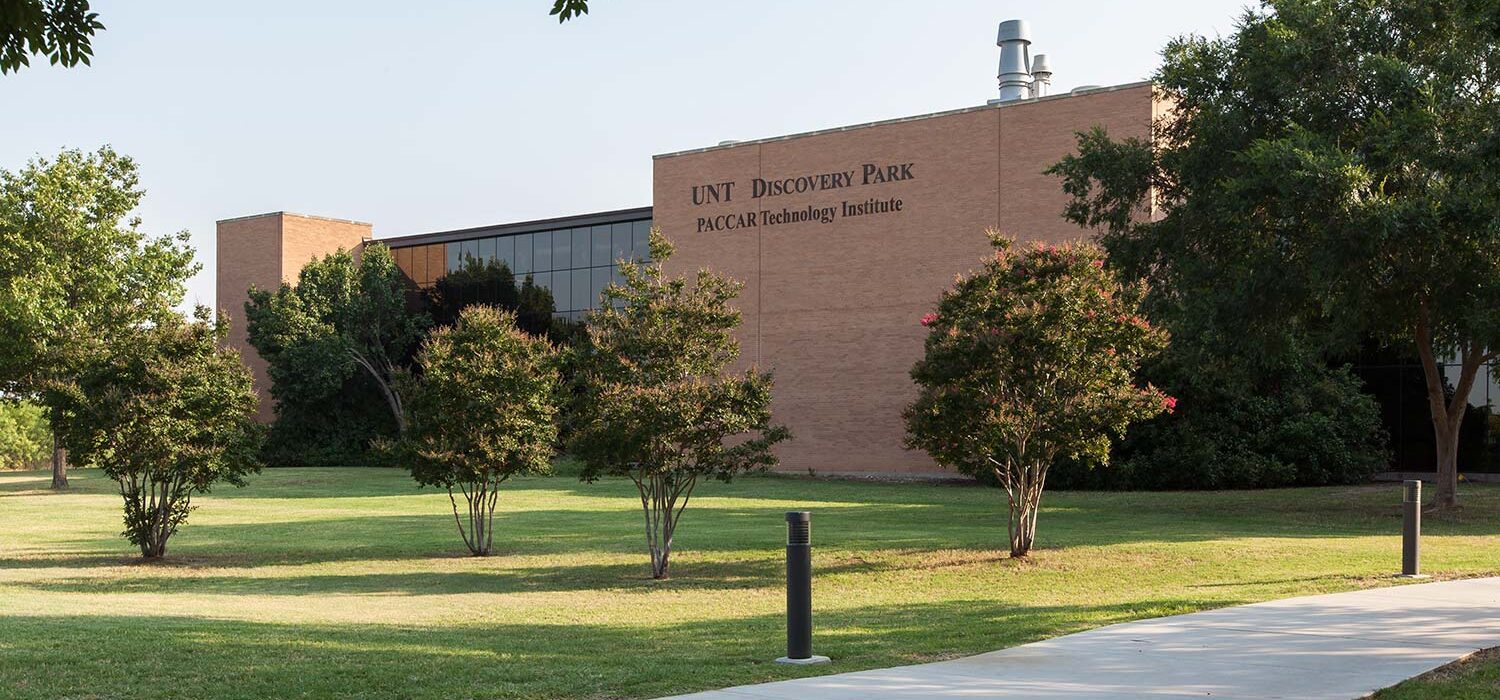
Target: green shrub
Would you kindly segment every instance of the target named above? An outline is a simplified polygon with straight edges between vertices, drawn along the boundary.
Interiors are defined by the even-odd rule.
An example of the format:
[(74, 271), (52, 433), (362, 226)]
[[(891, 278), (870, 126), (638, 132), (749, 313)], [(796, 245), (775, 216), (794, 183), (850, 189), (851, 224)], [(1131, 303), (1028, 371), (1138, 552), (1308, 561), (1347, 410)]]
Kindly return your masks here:
[(1345, 369), (1292, 371), (1281, 385), (1254, 391), (1211, 382), (1195, 382), (1179, 389), (1180, 410), (1134, 427), (1121, 445), (1116, 445), (1116, 466), (1091, 471), (1072, 465), (1059, 465), (1053, 484), (1060, 488), (1143, 489), (1223, 489), (1342, 484), (1361, 482), (1389, 464), (1378, 404), (1361, 390), (1360, 381)]
[(50, 427), (41, 406), (27, 401), (2, 401), (0, 405), (0, 469), (22, 469), (34, 467), (40, 462), (48, 458), (51, 448)]

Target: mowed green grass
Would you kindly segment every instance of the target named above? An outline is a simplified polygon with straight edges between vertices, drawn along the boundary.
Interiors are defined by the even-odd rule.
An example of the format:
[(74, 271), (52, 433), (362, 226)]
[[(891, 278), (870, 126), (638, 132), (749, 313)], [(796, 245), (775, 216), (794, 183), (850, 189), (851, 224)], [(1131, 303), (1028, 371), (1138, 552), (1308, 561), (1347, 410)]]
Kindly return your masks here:
[[(120, 498), (97, 472), (75, 471), (71, 492), (51, 494), (45, 473), (0, 473), (0, 698), (640, 698), (807, 675), (928, 661), (985, 651), (1117, 622), (1289, 596), (1390, 584), (1400, 560), (1398, 485), (1221, 493), (1050, 493), (1043, 502), (1037, 551), (1026, 561), (1006, 557), (1002, 493), (977, 487), (756, 477), (701, 486), (678, 533), (670, 581), (648, 579), (639, 501), (628, 481), (585, 484), (563, 476), (512, 483), (499, 504), (496, 557), (469, 558), (457, 536), (446, 493), (419, 489), (401, 471), (348, 468), (266, 470), (243, 489), (224, 488), (204, 497), (161, 563), (142, 564), (120, 532)], [(1500, 573), (1500, 489), (1465, 485), (1461, 514), (1426, 522), (1425, 568), (1442, 578)], [(806, 668), (771, 663), (783, 650), (783, 513), (796, 508), (814, 511), (816, 651), (834, 657), (834, 665)]]
[(1373, 700), (1492, 700), (1500, 696), (1500, 648), (1491, 648), (1463, 660), (1375, 694)]

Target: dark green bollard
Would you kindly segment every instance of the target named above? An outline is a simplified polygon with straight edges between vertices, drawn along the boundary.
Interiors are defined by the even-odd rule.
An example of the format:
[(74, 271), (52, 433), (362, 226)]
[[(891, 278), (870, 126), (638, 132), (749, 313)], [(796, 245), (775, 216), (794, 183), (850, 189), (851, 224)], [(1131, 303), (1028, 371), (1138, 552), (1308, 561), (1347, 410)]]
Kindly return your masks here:
[(826, 657), (813, 655), (811, 647), (812, 626), (810, 511), (786, 512), (787, 530), (786, 559), (787, 569), (787, 655), (776, 660), (781, 663), (804, 664), (826, 663), (830, 660)]
[(1420, 577), (1421, 480), (1405, 480), (1403, 486), (1403, 522), (1402, 577)]

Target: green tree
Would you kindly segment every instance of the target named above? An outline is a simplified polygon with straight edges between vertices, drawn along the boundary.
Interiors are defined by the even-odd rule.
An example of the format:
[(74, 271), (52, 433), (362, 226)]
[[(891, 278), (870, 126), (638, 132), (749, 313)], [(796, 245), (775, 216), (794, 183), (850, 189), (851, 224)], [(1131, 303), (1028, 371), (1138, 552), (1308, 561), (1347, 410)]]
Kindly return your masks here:
[[(140, 220), (132, 216), (142, 197), (136, 163), (107, 147), (92, 153), (65, 149), (53, 160), (37, 158), (18, 171), (0, 171), (0, 392), (13, 397), (37, 397), (45, 382), (66, 380), (80, 364), (121, 332), (177, 315), (173, 308), (183, 298), (185, 281), (198, 271), (186, 232), (163, 238), (149, 238), (139, 230)], [(67, 487), (66, 466), (60, 444), (54, 447), (53, 488)]]
[(34, 468), (36, 464), (46, 458), (50, 450), (51, 429), (45, 417), (45, 409), (35, 402), (20, 400), (0, 400), (0, 469), (25, 469)]
[(175, 316), (119, 334), (69, 380), (50, 384), (48, 390), (58, 417), (58, 425), (78, 462), (98, 467), (117, 483), (124, 502), (125, 537), (140, 548), (143, 558), (164, 556), (168, 541), (190, 514), (192, 497), (220, 482), (243, 486), (247, 475), (258, 470), (257, 456), (262, 427), (253, 421), (257, 403), (250, 374), (237, 352), (220, 346), (226, 326), (215, 322), (206, 308), (199, 308), (192, 322)]
[(248, 340), (267, 362), (279, 418), (300, 405), (312, 404), (342, 390), (352, 375), (363, 374), (380, 393), (399, 432), (405, 429), (403, 398), (394, 377), (405, 366), (429, 322), (425, 314), (413, 312), (408, 302), (406, 282), (387, 246), (373, 242), (364, 246), (356, 261), (354, 254), (341, 250), (309, 263), (300, 271), (296, 286), (285, 283), (275, 290), (251, 289), (246, 305)]
[[(1075, 198), (1069, 218), (1105, 228), (1106, 245), (1168, 283), (1160, 287), (1186, 302), (1200, 285), (1172, 286), (1179, 275), (1201, 278), (1215, 262), (1233, 276), (1220, 285), (1253, 290), (1254, 312), (1223, 331), (1257, 342), (1260, 328), (1307, 328), (1325, 347), (1349, 347), (1362, 333), (1416, 352), (1424, 369), (1436, 448), (1438, 506), (1457, 505), (1457, 445), (1470, 391), (1480, 368), (1500, 357), (1500, 154), (1495, 127), (1500, 115), (1500, 5), (1462, 0), (1397, 1), (1393, 0), (1277, 0), (1244, 15), (1234, 35), (1213, 40), (1193, 36), (1171, 42), (1154, 83), (1175, 108), (1156, 128), (1154, 143), (1109, 140), (1100, 133), (1083, 140), (1079, 157), (1064, 167), (1067, 189)], [(1456, 357), (1459, 371), (1451, 399), (1445, 393), (1440, 360)], [(1100, 161), (1113, 151), (1129, 168), (1107, 167)], [(1159, 209), (1148, 221), (1137, 215), (1149, 200)]]
[(637, 486), (643, 510), (653, 579), (667, 577), (674, 534), (697, 483), (703, 478), (731, 479), (738, 474), (775, 465), (772, 445), (791, 436), (784, 427), (771, 425), (771, 375), (751, 368), (738, 375), (727, 371), (740, 352), (734, 334), (742, 315), (729, 305), (743, 285), (703, 269), (692, 279), (667, 277), (662, 268), (674, 249), (658, 231), (651, 232), (651, 263), (621, 262), (624, 284), (606, 287), (600, 309), (590, 316), (581, 372), (587, 396), (574, 403), (580, 410), (573, 423), (570, 451), (584, 462), (582, 477), (590, 482), (604, 476), (624, 476)]
[(1167, 335), (1137, 315), (1144, 286), (1123, 284), (1103, 266), (1103, 251), (1092, 245), (1039, 246), (1017, 251), (1011, 238), (990, 234), (996, 253), (944, 294), (935, 313), (924, 316), (921, 323), (929, 329), (924, 356), (911, 371), (920, 393), (905, 412), (909, 447), (926, 450), (939, 464), (967, 474), (992, 478), (1007, 491), (1009, 505), (1008, 529), (1012, 557), (1026, 556), (1034, 543), (1037, 515), (1049, 468), (1061, 457), (1100, 465), (1108, 462), (1112, 436), (1122, 436), (1130, 423), (1172, 410), (1176, 402), (1153, 387), (1138, 388), (1133, 377), (1141, 362), (1164, 348)]
[(549, 337), (554, 343), (565, 343), (578, 334), (571, 324), (555, 316), (555, 302), (550, 290), (535, 283), (534, 277), (528, 273), (518, 286), (515, 276), (504, 262), (499, 260), (483, 260), (468, 256), (459, 269), (449, 273), (424, 292), (427, 308), (437, 326), (452, 325), (465, 308), (474, 305), (491, 306), (515, 314), (518, 328), (533, 335)]
[[(408, 379), (407, 426), (396, 451), (420, 485), (446, 487), (460, 534), (473, 555), (490, 555), (493, 545), (493, 517), (502, 484), (512, 476), (549, 473), (557, 435), (556, 396), (558, 381), (556, 355), (549, 342), (520, 330), (512, 313), (481, 305), (465, 308), (454, 325), (434, 329), (417, 357), (422, 374)], [(461, 517), (454, 493), (456, 488), (466, 499), (465, 517)]]
[(105, 28), (97, 19), (97, 13), (91, 12), (88, 0), (0, 0), (0, 74), (18, 71), (22, 66), (29, 66), (31, 55), (47, 56), (51, 64), (70, 67), (79, 63), (90, 64), (92, 54), (91, 39), (96, 32)]

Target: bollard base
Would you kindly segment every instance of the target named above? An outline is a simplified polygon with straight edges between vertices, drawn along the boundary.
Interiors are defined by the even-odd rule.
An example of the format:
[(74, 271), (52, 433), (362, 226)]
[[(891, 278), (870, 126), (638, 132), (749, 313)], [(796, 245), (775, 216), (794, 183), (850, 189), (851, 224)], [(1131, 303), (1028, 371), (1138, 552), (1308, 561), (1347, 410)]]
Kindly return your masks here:
[(776, 663), (799, 665), (812, 665), (830, 663), (830, 657), (815, 655), (810, 657), (801, 659), (795, 659), (788, 657), (782, 657), (775, 659)]
[(1431, 575), (1427, 574), (1397, 574), (1394, 578), (1403, 579), (1424, 579), (1431, 578)]

